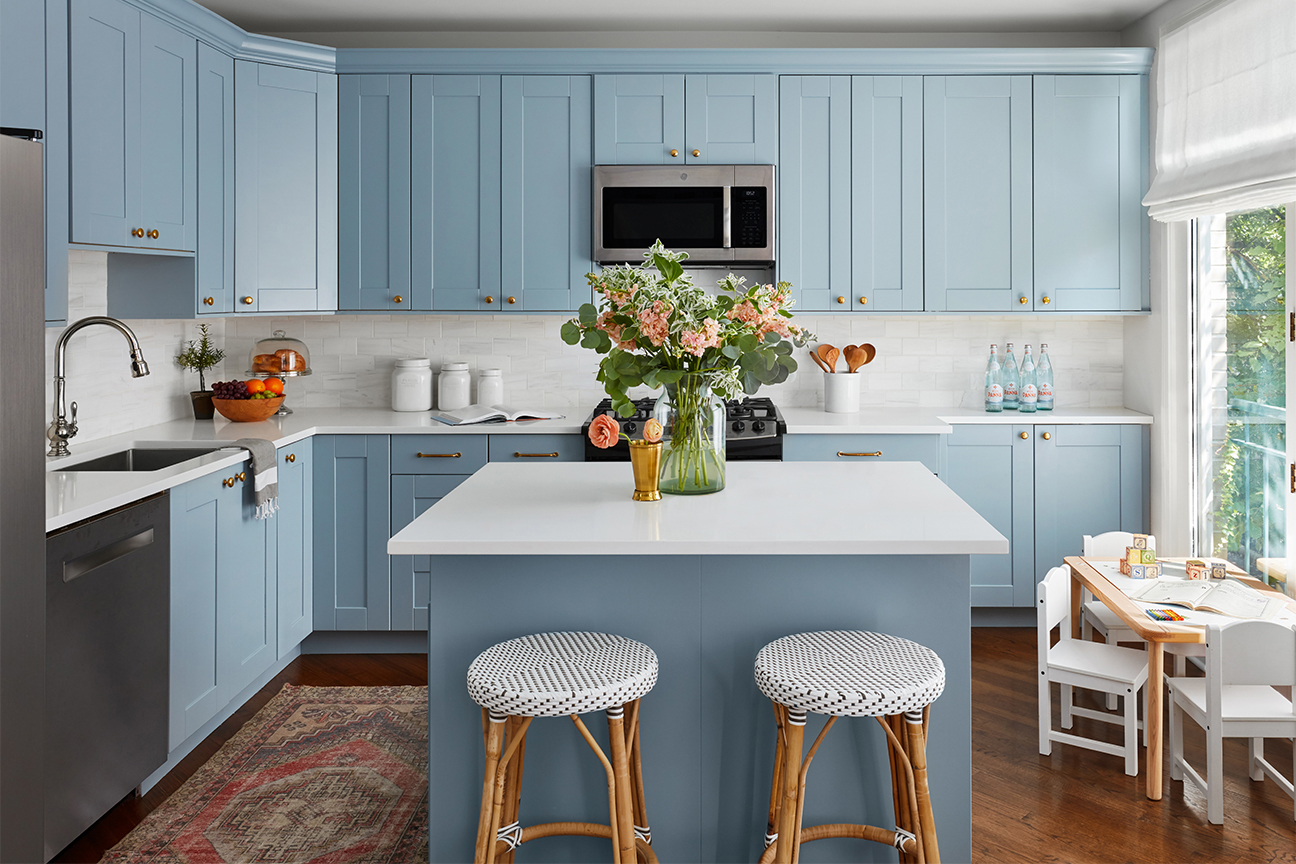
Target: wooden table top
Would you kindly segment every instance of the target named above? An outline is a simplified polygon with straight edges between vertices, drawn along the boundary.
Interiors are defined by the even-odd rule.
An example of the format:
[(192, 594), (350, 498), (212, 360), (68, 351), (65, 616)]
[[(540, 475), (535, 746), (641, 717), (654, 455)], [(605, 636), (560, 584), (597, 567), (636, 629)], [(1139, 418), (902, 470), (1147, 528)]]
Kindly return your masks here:
[[(1200, 643), (1205, 641), (1205, 628), (1197, 626), (1188, 626), (1167, 622), (1154, 621), (1145, 614), (1142, 607), (1132, 600), (1083, 556), (1068, 556), (1063, 560), (1071, 569), (1076, 578), (1100, 600), (1111, 609), (1145, 642)], [(1245, 585), (1281, 598), (1289, 610), (1296, 614), (1296, 600), (1276, 591), (1230, 564), (1229, 574)], [(1118, 558), (1094, 558), (1093, 561), (1118, 562)], [(1166, 558), (1161, 560), (1180, 562), (1189, 560), (1185, 558)]]

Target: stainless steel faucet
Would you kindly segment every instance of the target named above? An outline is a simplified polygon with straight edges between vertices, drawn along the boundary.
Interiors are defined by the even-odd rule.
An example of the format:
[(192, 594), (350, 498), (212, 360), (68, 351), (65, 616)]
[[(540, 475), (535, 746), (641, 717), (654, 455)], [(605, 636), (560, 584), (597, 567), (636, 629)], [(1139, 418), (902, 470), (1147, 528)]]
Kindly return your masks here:
[(77, 321), (65, 329), (57, 341), (55, 351), (56, 372), (55, 377), (56, 392), (55, 405), (55, 416), (46, 433), (51, 443), (47, 456), (69, 456), (68, 440), (77, 434), (77, 402), (71, 402), (71, 417), (69, 421), (66, 398), (65, 357), (67, 343), (72, 335), (87, 326), (98, 324), (109, 326), (121, 332), (129, 344), (132, 377), (139, 378), (149, 374), (149, 369), (135, 334), (125, 323), (114, 318), (103, 316), (92, 316)]

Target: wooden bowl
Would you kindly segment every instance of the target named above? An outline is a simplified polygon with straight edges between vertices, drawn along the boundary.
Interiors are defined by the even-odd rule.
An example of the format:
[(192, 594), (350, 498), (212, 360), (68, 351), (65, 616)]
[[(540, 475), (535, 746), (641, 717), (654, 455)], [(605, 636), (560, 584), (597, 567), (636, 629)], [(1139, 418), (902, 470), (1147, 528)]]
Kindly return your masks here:
[(212, 402), (217, 412), (229, 420), (235, 422), (256, 422), (266, 420), (276, 412), (284, 399), (282, 395), (272, 399), (229, 400), (225, 399), (213, 398)]

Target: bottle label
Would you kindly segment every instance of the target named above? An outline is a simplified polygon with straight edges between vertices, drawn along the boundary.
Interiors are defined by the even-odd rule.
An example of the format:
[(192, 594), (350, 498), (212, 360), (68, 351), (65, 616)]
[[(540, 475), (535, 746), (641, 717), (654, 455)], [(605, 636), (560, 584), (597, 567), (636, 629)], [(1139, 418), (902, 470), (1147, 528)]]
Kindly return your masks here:
[(1036, 386), (1031, 384), (1027, 384), (1023, 387), (1022, 394), (1022, 401), (1029, 403), (1033, 403), (1037, 401), (1038, 397), (1038, 392)]
[(1010, 400), (1015, 400), (1018, 396), (1018, 388), (1016, 382), (1006, 382), (1003, 387), (1003, 395)]
[(1053, 389), (1051, 384), (1047, 383), (1041, 383), (1038, 387), (1038, 394), (1041, 401), (1053, 399)]
[(993, 384), (986, 390), (986, 401), (993, 403), (1002, 403), (1004, 396), (1004, 390), (1002, 386), (998, 384)]

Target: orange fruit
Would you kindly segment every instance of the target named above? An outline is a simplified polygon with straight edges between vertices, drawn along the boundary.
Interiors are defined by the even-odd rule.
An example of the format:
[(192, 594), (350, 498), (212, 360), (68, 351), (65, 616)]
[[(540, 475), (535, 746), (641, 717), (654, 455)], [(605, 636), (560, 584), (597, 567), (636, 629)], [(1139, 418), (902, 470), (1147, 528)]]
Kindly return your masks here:
[(265, 389), (276, 395), (282, 394), (284, 389), (284, 382), (279, 377), (270, 377), (264, 380)]
[(265, 382), (259, 379), (252, 379), (245, 382), (247, 391), (249, 395), (253, 395), (267, 389)]

